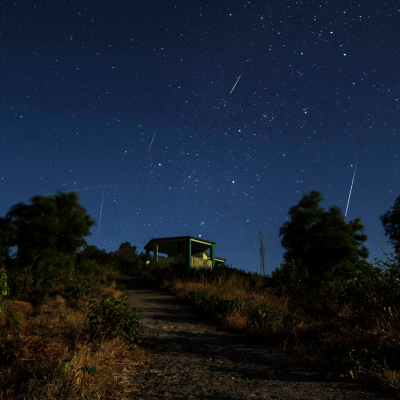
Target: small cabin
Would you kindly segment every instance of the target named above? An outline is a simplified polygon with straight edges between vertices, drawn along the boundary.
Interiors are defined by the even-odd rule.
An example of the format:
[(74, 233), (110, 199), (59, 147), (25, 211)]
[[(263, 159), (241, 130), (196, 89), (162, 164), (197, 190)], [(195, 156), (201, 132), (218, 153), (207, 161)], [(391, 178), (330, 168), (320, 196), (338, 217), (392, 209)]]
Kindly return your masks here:
[(156, 262), (177, 263), (184, 263), (188, 266), (198, 268), (202, 267), (209, 268), (213, 268), (219, 265), (225, 265), (226, 259), (215, 257), (215, 242), (196, 238), (189, 236), (180, 236), (178, 237), (153, 238), (146, 244), (144, 248), (146, 251), (146, 263)]

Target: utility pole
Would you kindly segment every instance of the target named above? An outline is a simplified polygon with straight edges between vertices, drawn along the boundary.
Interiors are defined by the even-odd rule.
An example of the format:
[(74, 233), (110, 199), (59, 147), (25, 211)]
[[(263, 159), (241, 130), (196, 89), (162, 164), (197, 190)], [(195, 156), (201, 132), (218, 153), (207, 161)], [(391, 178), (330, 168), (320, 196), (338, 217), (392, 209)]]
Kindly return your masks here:
[(260, 231), (260, 269), (260, 273), (262, 276), (266, 276), (266, 270), (265, 251), (265, 245), (263, 241), (264, 237), (262, 231)]

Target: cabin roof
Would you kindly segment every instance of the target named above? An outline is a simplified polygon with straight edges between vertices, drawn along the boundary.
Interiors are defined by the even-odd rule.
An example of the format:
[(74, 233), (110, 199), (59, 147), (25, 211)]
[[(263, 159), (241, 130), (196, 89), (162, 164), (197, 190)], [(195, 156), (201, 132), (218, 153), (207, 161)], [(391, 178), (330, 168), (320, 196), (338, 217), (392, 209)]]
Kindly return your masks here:
[(209, 245), (216, 244), (216, 242), (203, 239), (203, 238), (194, 237), (190, 236), (177, 236), (175, 237), (154, 238), (153, 238), (143, 247), (146, 249), (152, 250), (152, 244), (155, 242), (168, 242), (181, 241), (189, 239), (189, 238), (197, 242), (203, 243)]

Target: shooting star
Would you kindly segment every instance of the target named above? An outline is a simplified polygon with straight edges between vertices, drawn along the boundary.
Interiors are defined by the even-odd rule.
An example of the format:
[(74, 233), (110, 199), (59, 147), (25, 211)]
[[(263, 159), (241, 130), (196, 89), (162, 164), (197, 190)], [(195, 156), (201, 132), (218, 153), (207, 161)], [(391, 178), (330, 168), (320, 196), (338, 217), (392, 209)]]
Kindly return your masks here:
[(347, 213), (351, 196), (354, 182), (355, 178), (356, 171), (358, 162), (358, 159), (356, 162), (354, 171), (351, 185), (349, 195), (347, 204), (345, 214), (345, 218), (347, 218)]
[(242, 75), (241, 73), (240, 75), (237, 79), (237, 80), (232, 89), (230, 93), (231, 95), (232, 93), (239, 81)]
[(148, 149), (148, 153), (149, 153), (153, 143), (156, 133), (157, 132), (155, 132), (151, 141), (150, 145)]
[(103, 189), (101, 204), (100, 210), (99, 221), (98, 229), (97, 234), (97, 240), (99, 240), (99, 236), (101, 223), (102, 215), (102, 211), (104, 199), (104, 195), (106, 186), (104, 186)]

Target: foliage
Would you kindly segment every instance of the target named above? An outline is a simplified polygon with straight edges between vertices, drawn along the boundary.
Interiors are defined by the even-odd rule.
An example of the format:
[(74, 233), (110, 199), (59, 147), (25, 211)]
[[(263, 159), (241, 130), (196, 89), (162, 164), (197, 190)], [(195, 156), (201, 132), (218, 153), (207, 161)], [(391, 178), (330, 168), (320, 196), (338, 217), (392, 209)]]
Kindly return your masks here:
[(390, 321), (394, 323), (400, 322), (400, 306), (400, 263), (398, 257), (388, 255), (386, 260), (378, 262), (376, 266), (366, 269), (354, 280), (348, 283), (346, 290), (346, 302), (350, 304), (353, 311), (367, 320), (371, 320), (380, 325), (385, 322)]
[(79, 203), (77, 194), (60, 192), (53, 196), (33, 196), (29, 205), (20, 203), (13, 206), (7, 214), (6, 218), (0, 219), (0, 259), (4, 261), (9, 279), (9, 285), (12, 297), (26, 297), (34, 292), (40, 297), (57, 291), (74, 277), (76, 273), (76, 253), (79, 248), (86, 245), (85, 236), (90, 235), (90, 229), (94, 222)]
[(120, 266), (119, 268), (121, 273), (129, 275), (139, 275), (140, 272), (143, 266), (143, 261), (138, 258), (125, 258), (120, 261)]
[(400, 252), (400, 195), (395, 201), (394, 205), (385, 213), (380, 217), (383, 226), (385, 231), (385, 235), (388, 237), (390, 242), (398, 253)]
[(136, 258), (138, 257), (137, 248), (136, 246), (132, 246), (130, 242), (128, 241), (121, 243), (117, 252), (120, 258)]
[(46, 257), (41, 258), (37, 260), (35, 267), (33, 270), (34, 288), (39, 291), (41, 291), (45, 294), (56, 292), (60, 285), (62, 285), (72, 279), (75, 273), (75, 259), (74, 255), (53, 251), (47, 253)]
[[(327, 360), (334, 361), (340, 372), (350, 377), (374, 377), (382, 381), (384, 376), (391, 376), (392, 382), (400, 376), (400, 308), (400, 264), (398, 254), (372, 265), (359, 258), (352, 274), (339, 274), (352, 268), (348, 260), (341, 260), (334, 275), (313, 275), (301, 260), (288, 260), (268, 278), (229, 267), (210, 269), (189, 268), (183, 265), (145, 265), (141, 273), (158, 286), (168, 288), (180, 297), (189, 299), (190, 303), (211, 315), (220, 317), (225, 326), (265, 337), (272, 343), (283, 346), (285, 350), (293, 350)], [(240, 299), (239, 307), (234, 306), (236, 299)], [(231, 305), (235, 312), (228, 310)]]
[(75, 192), (67, 193), (60, 192), (53, 196), (34, 196), (31, 200), (32, 204), (28, 205), (21, 203), (14, 205), (6, 215), (8, 223), (6, 233), (11, 236), (9, 240), (9, 245), (16, 246), (17, 250), (16, 256), (20, 265), (33, 267), (39, 260), (44, 258), (49, 253), (57, 252), (72, 255), (81, 247), (87, 244), (84, 237), (90, 235), (90, 229), (95, 223), (78, 202), (78, 196)]
[[(1, 372), (0, 399), (14, 400), (29, 399), (63, 400), (80, 399), (114, 399), (135, 398), (138, 385), (132, 381), (132, 385), (121, 385), (121, 376), (136, 376), (138, 365), (145, 363), (144, 351), (137, 346), (132, 346), (121, 338), (113, 338), (103, 341), (90, 341), (87, 333), (86, 310), (78, 310), (65, 307), (65, 302), (59, 297), (46, 297), (43, 304), (33, 310), (28, 303), (15, 303), (22, 315), (31, 315), (32, 310), (35, 314), (21, 321), (24, 329), (21, 333), (15, 334), (8, 328), (0, 338), (0, 356)], [(0, 315), (0, 331), (3, 323), (3, 311)]]
[(342, 367), (345, 371), (345, 375), (354, 379), (358, 379), (361, 374), (365, 374), (369, 375), (373, 371), (383, 367), (382, 356), (382, 352), (380, 348), (376, 346), (371, 346), (370, 348), (352, 349), (348, 351), (341, 361)]
[(351, 278), (356, 274), (358, 263), (368, 257), (368, 250), (363, 244), (368, 237), (362, 233), (364, 227), (359, 218), (352, 221), (346, 222), (339, 207), (333, 206), (326, 212), (320, 205), (323, 196), (316, 190), (302, 196), (298, 204), (290, 208), (289, 213), (290, 219), (280, 229), (280, 236), (282, 236), (282, 245), (286, 250), (284, 255), (285, 261), (300, 260), (307, 273), (313, 276), (317, 276), (323, 280), (329, 280), (339, 275), (344, 277)]
[(192, 291), (188, 293), (188, 300), (194, 305), (206, 312), (210, 312), (216, 315), (221, 317), (225, 317), (231, 315), (232, 313), (242, 311), (244, 307), (244, 302), (236, 298), (230, 299), (226, 299), (222, 294), (218, 294), (209, 296), (207, 293), (200, 291)]
[(12, 236), (13, 228), (8, 220), (0, 217), (0, 266), (4, 263), (8, 261), (9, 261), (9, 250), (11, 246), (10, 241), (10, 240)]
[(139, 321), (139, 314), (138, 309), (133, 309), (126, 303), (127, 295), (125, 295), (118, 299), (111, 294), (107, 294), (100, 299), (101, 300), (91, 302), (90, 311), (88, 318), (88, 326), (93, 335), (99, 334), (100, 333), (107, 336), (121, 336), (128, 342), (135, 343), (139, 343), (142, 335), (141, 328)]
[(3, 312), (0, 315), (0, 337), (10, 333), (19, 333), (23, 331), (22, 322), (22, 318), (15, 304), (10, 301), (6, 301)]
[(282, 322), (282, 315), (278, 307), (273, 308), (267, 304), (263, 303), (255, 304), (247, 316), (247, 327), (254, 329), (271, 329), (273, 325), (275, 325)]
[(28, 267), (24, 267), (22, 268), (8, 268), (7, 271), (8, 281), (8, 285), (10, 288), (10, 293), (12, 298), (20, 299), (25, 297), (31, 293), (33, 286), (33, 278), (32, 269)]
[(90, 294), (92, 289), (92, 285), (88, 282), (84, 280), (74, 280), (69, 283), (66, 287), (64, 291), (64, 296), (67, 301), (68, 305), (73, 308), (79, 308), (80, 306), (81, 300), (86, 298)]
[(0, 312), (3, 308), (5, 303), (5, 297), (8, 296), (10, 291), (7, 282), (7, 276), (6, 271), (5, 269), (0, 267)]
[(100, 249), (94, 245), (90, 245), (85, 247), (77, 253), (77, 263), (79, 264), (85, 261), (92, 261), (99, 265), (103, 266), (108, 265), (113, 266), (113, 258), (112, 254), (108, 253), (104, 249)]
[(4, 268), (0, 268), (0, 335), (2, 336), (6, 333), (11, 332), (18, 333), (22, 331), (21, 316), (13, 303), (6, 299), (10, 292), (9, 287), (7, 283), (7, 276), (6, 272)]
[(309, 276), (305, 267), (301, 262), (301, 260), (290, 260), (280, 265), (281, 266), (272, 272), (271, 277), (271, 282), (275, 287), (279, 287), (284, 289), (287, 293), (297, 292), (301, 292), (305, 290), (308, 284)]

